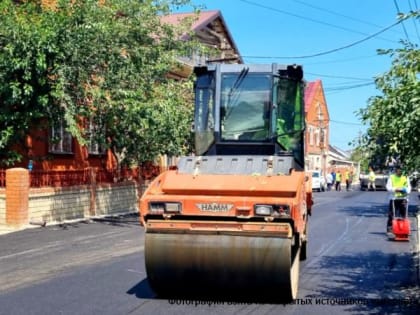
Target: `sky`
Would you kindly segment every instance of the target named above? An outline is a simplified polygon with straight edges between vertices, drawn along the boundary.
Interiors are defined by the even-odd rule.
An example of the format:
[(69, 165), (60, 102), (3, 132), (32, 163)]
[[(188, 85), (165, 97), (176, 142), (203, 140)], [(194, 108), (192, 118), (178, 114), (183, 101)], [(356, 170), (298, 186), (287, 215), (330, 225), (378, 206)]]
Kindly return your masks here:
[[(420, 45), (420, 22), (410, 19), (396, 25), (398, 12), (406, 13), (420, 10), (420, 0), (350, 0), (344, 1), (325, 0), (190, 0), (194, 4), (202, 6), (202, 10), (219, 10), (236, 45), (245, 63), (264, 63), (299, 64), (303, 66), (305, 80), (310, 81), (321, 79), (330, 117), (330, 144), (346, 151), (353, 147), (350, 143), (367, 130), (355, 113), (366, 107), (370, 98), (381, 94), (374, 84), (374, 78), (390, 70), (392, 58), (388, 55), (378, 55), (377, 49), (402, 48), (401, 39)], [(189, 11), (184, 8), (182, 12)]]

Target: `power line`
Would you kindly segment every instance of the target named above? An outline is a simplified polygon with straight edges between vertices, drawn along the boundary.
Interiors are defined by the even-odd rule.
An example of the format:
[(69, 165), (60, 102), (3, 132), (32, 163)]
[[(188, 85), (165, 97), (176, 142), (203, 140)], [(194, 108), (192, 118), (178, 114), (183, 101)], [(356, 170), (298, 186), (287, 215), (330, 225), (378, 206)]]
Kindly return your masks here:
[[(339, 59), (332, 60), (322, 61), (317, 60), (312, 62), (305, 62), (305, 66), (314, 65), (324, 65), (333, 64), (342, 63), (360, 60), (368, 59), (373, 58), (382, 57), (385, 55), (379, 55), (375, 54), (377, 55), (363, 56), (355, 57), (351, 58)], [(246, 56), (241, 56), (243, 57), (250, 61), (254, 58)], [(259, 55), (257, 59), (261, 59), (261, 55), (260, 57)]]
[[(245, 3), (272, 11), (280, 13), (291, 16), (308, 21), (309, 21), (320, 24), (339, 29), (344, 30), (348, 32), (364, 35), (369, 35), (366, 33), (357, 31), (347, 28), (333, 24), (326, 22), (307, 17), (290, 12), (283, 10), (260, 4), (252, 1), (246, 0), (238, 0)], [(396, 43), (396, 41), (378, 37), (379, 38), (383, 40), (385, 40), (389, 42)]]
[[(403, 29), (406, 37), (408, 41), (410, 41), (409, 38), (407, 31), (405, 27), (404, 23), (401, 23)], [(401, 13), (397, 3), (396, 0), (393, 0), (395, 6), (397, 10), (397, 14), (400, 14)]]
[(348, 90), (356, 88), (364, 87), (368, 86), (373, 85), (376, 83), (374, 82), (368, 82), (370, 83), (366, 83), (351, 85), (338, 87), (328, 88), (324, 88), (325, 92), (340, 91)]
[[(413, 21), (413, 23), (415, 31), (417, 35), (417, 37), (419, 40), (420, 42), (420, 37), (416, 22), (414, 18), (412, 19)], [(410, 11), (414, 11), (411, 4), (411, 0), (408, 1), (409, 5)], [(417, 8), (417, 5), (415, 1), (414, 1), (416, 6)]]
[[(310, 7), (320, 11), (330, 13), (330, 14), (346, 18), (350, 20), (362, 23), (368, 25), (373, 26), (378, 28), (382, 28), (384, 26), (382, 26), (369, 22), (359, 19), (342, 14), (328, 9), (316, 6), (312, 4), (310, 4), (304, 1), (298, 0), (292, 0), (295, 2), (302, 4), (302, 5)], [(400, 32), (396, 31), (394, 32), (398, 33)]]
[(305, 72), (306, 74), (311, 75), (322, 77), (336, 78), (339, 79), (347, 79), (363, 81), (372, 81), (372, 78), (358, 78), (354, 77), (338, 76), (331, 75), (319, 74), (315, 73)]
[[(312, 62), (305, 62), (305, 66), (314, 65), (334, 64), (339, 63), (347, 62), (352, 61), (368, 59), (382, 57), (386, 56), (385, 55), (381, 55), (375, 54), (377, 55), (362, 56), (350, 58), (340, 59), (331, 60), (323, 61), (319, 61), (319, 60)], [(252, 57), (248, 57), (246, 56), (244, 57), (248, 59), (248, 60), (253, 58)]]
[(364, 126), (363, 124), (359, 123), (355, 123), (342, 121), (332, 120), (330, 119), (329, 121), (337, 124), (348, 125), (363, 126)]
[[(241, 56), (244, 58), (249, 58), (270, 59), (301, 59), (317, 57), (337, 52), (354, 46), (375, 37), (380, 34), (397, 25), (401, 23), (404, 19), (401, 19), (393, 24), (379, 31), (360, 40), (344, 46), (327, 51), (316, 53), (316, 54), (300, 56), (275, 56), (277, 57), (271, 56)], [(246, 1), (244, 0), (239, 0), (242, 1)]]
[(351, 61), (360, 60), (371, 58), (376, 58), (379, 56), (384, 56), (382, 55), (372, 55), (368, 56), (363, 56), (351, 58), (342, 59), (338, 59), (329, 61), (321, 62), (323, 61), (318, 61), (311, 63), (305, 63), (305, 65), (314, 65), (331, 64), (345, 62)]

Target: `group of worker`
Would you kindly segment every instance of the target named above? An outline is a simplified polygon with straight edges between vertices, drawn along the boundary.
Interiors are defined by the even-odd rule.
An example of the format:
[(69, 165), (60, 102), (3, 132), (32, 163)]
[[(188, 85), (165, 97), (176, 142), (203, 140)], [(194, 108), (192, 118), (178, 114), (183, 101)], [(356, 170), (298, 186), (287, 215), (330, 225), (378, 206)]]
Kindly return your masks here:
[[(408, 203), (408, 196), (411, 191), (411, 187), (409, 178), (402, 174), (402, 170), (400, 166), (395, 166), (394, 173), (389, 176), (387, 181), (386, 188), (389, 193), (389, 205), (387, 227), (388, 232), (391, 228), (394, 209), (398, 215), (404, 217), (407, 215)], [(351, 170), (342, 170), (336, 172), (333, 170), (326, 175), (327, 189), (330, 192), (334, 187), (336, 191), (341, 191), (341, 184), (343, 180), (346, 184), (346, 189), (347, 191), (351, 190), (351, 186), (354, 174)], [(368, 182), (368, 190), (376, 190), (375, 182), (376, 176), (372, 167), (369, 167)]]
[(341, 185), (343, 181), (345, 182), (346, 186), (346, 191), (350, 191), (353, 180), (354, 175), (352, 171), (347, 169), (343, 171), (342, 170), (335, 172), (334, 170), (330, 172), (326, 175), (327, 191), (331, 191), (333, 187), (337, 191), (341, 191)]

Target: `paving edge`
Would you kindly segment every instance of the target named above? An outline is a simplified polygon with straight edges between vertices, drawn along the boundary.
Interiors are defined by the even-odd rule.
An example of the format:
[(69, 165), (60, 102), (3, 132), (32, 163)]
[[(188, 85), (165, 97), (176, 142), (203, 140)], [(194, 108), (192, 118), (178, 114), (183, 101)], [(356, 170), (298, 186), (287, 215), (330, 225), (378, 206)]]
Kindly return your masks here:
[[(124, 216), (134, 215), (140, 213), (137, 211), (133, 211), (129, 212), (123, 212), (93, 216), (88, 216), (83, 218), (59, 221), (51, 221), (46, 223), (45, 226), (53, 226), (63, 224), (71, 224), (81, 222), (92, 221), (100, 219), (109, 218), (115, 218), (119, 217)], [(15, 228), (4, 225), (0, 225), (0, 236), (3, 235), (28, 229), (39, 228), (44, 227), (39, 224), (26, 224)]]

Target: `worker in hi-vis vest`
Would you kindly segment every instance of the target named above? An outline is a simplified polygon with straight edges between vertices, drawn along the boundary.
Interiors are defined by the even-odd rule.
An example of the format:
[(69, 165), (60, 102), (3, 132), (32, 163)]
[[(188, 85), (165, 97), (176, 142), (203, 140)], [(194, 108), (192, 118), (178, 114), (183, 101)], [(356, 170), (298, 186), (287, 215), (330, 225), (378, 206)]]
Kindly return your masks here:
[(375, 181), (376, 179), (376, 175), (372, 167), (369, 167), (368, 181), (368, 185), (367, 190), (369, 191), (371, 188), (374, 192), (376, 189)]
[(400, 166), (395, 166), (395, 173), (390, 175), (387, 181), (386, 187), (389, 194), (389, 212), (387, 226), (388, 231), (392, 225), (393, 214), (392, 207), (394, 203), (396, 213), (399, 212), (399, 215), (404, 217), (406, 215), (407, 205), (408, 200), (407, 199), (408, 195), (411, 191), (411, 188), (409, 178), (402, 174), (402, 170)]
[(341, 191), (341, 183), (342, 175), (340, 171), (337, 171), (336, 176), (336, 180), (335, 187), (336, 191)]

